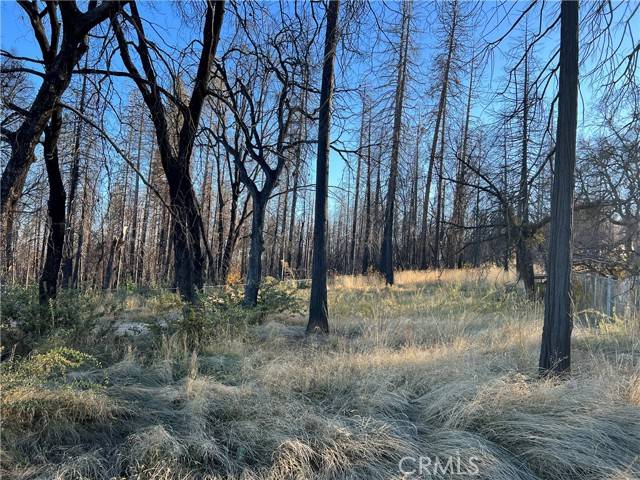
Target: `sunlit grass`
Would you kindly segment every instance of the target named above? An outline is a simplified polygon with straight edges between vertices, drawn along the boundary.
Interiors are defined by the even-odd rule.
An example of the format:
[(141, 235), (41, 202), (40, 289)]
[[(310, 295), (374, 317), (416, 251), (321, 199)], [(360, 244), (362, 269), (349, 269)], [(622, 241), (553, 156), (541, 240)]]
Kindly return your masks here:
[[(3, 466), (14, 478), (122, 478), (161, 479), (210, 478), (275, 479), (402, 478), (397, 463), (404, 456), (459, 455), (463, 462), (474, 456), (480, 458), (480, 475), (472, 478), (505, 480), (520, 479), (637, 479), (640, 475), (640, 325), (637, 316), (591, 326), (577, 324), (574, 328), (573, 375), (568, 381), (539, 380), (536, 369), (542, 325), (542, 305), (528, 300), (514, 285), (515, 277), (497, 269), (432, 272), (397, 272), (395, 286), (387, 287), (379, 277), (335, 277), (330, 288), (330, 335), (326, 338), (304, 338), (305, 313), (277, 313), (233, 337), (214, 338), (195, 352), (178, 334), (158, 336), (152, 349), (139, 349), (134, 339), (116, 363), (84, 369), (57, 379), (55, 385), (37, 385), (48, 392), (64, 389), (57, 402), (42, 401), (42, 394), (34, 395), (32, 411), (10, 412), (17, 420), (4, 440)], [(12, 406), (23, 399), (28, 387), (21, 384), (4, 394)], [(61, 414), (60, 405), (69, 405), (68, 416)], [(29, 418), (56, 419), (37, 424)], [(128, 307), (151, 309), (135, 302)], [(444, 473), (429, 478), (451, 478)], [(40, 434), (30, 434), (36, 424)]]

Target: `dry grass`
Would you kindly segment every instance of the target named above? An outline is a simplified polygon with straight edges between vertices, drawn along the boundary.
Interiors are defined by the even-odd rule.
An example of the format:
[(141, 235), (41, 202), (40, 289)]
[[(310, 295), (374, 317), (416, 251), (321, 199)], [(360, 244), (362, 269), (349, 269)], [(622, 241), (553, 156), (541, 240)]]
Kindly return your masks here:
[[(417, 271), (411, 270), (395, 272), (394, 281), (395, 287), (406, 288), (444, 283), (448, 284), (455, 283), (473, 284), (486, 283), (501, 285), (515, 281), (517, 277), (512, 269), (507, 272), (500, 268), (492, 266), (474, 269), (432, 270)], [(380, 276), (374, 274), (370, 275), (345, 275), (334, 277), (330, 285), (336, 289), (356, 289), (379, 288), (384, 287), (384, 279)]]
[(574, 327), (574, 373), (569, 381), (538, 380), (535, 368), (541, 331), (541, 308), (506, 285), (514, 280), (495, 268), (481, 271), (398, 272), (397, 285), (389, 289), (375, 278), (337, 277), (330, 291), (332, 334), (325, 340), (305, 339), (297, 335), (304, 324), (304, 315), (278, 315), (245, 337), (210, 343), (195, 355), (177, 338), (163, 338), (151, 354), (140, 354), (132, 347), (120, 361), (105, 368), (90, 368), (74, 375), (74, 382), (94, 384), (107, 377), (107, 386), (89, 390), (76, 386), (39, 386), (55, 398), (54, 404), (38, 401), (32, 409), (11, 410), (25, 394), (24, 386), (4, 393), (2, 465), (8, 478), (271, 479), (401, 479), (398, 462), (403, 457), (459, 456), (464, 467), (472, 457), (478, 458), (479, 474), (474, 476), (437, 472), (424, 478), (541, 479), (558, 480), (599, 479), (640, 479), (640, 319), (621, 319), (598, 328)]

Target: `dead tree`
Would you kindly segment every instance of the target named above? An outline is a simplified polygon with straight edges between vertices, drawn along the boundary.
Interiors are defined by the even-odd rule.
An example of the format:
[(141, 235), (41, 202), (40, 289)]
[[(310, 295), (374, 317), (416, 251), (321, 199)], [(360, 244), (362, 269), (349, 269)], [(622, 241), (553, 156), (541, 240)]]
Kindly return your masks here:
[(354, 200), (353, 215), (351, 231), (349, 258), (349, 270), (351, 274), (355, 273), (357, 233), (360, 193), (360, 181), (362, 162), (364, 156), (365, 144), (366, 120), (368, 112), (366, 106), (366, 93), (364, 93), (362, 97), (362, 105), (359, 146), (357, 156), (357, 164), (355, 176), (355, 185)]
[(53, 112), (48, 126), (45, 130), (44, 149), (44, 156), (49, 186), (49, 194), (48, 203), (49, 231), (46, 257), (42, 273), (39, 282), (39, 300), (41, 305), (47, 305), (49, 301), (57, 296), (58, 276), (62, 259), (66, 224), (65, 219), (66, 194), (61, 174), (57, 145), (62, 123), (60, 109), (56, 108)]
[[(212, 256), (207, 243), (202, 220), (190, 172), (191, 156), (204, 103), (207, 97), (212, 67), (221, 29), (224, 11), (224, 2), (208, 0), (202, 36), (202, 48), (199, 59), (192, 92), (187, 104), (162, 88), (153, 64), (152, 49), (145, 33), (144, 25), (134, 1), (130, 2), (130, 13), (123, 20), (112, 14), (112, 22), (123, 62), (130, 76), (136, 84), (150, 112), (162, 165), (170, 189), (172, 238), (174, 250), (174, 284), (182, 297), (190, 302), (196, 300), (196, 289), (202, 287), (204, 262), (203, 243), (208, 255)], [(168, 117), (167, 98), (177, 105), (182, 119), (176, 146), (172, 144)], [(142, 66), (142, 73), (136, 66), (130, 50), (130, 45), (121, 26), (125, 20), (133, 26), (137, 39), (135, 50)]]
[(396, 189), (398, 170), (398, 162), (402, 124), (402, 115), (407, 72), (407, 58), (409, 38), (410, 10), (410, 2), (403, 2), (402, 21), (397, 78), (394, 104), (394, 116), (390, 170), (389, 175), (387, 197), (385, 206), (382, 244), (380, 252), (379, 269), (384, 276), (387, 284), (394, 285), (394, 253), (393, 244), (395, 215)]
[[(81, 144), (84, 128), (84, 122), (78, 118), (74, 127), (74, 142), (72, 162), (66, 215), (68, 224), (65, 235), (65, 242), (63, 254), (62, 279), (62, 284), (63, 288), (67, 288), (72, 280), (73, 270), (73, 222), (76, 204), (76, 195), (80, 174)], [(78, 108), (81, 113), (85, 114), (87, 91), (87, 76), (84, 75), (82, 81)], [(85, 69), (87, 65), (87, 56), (85, 56)]]
[(429, 220), (429, 203), (430, 199), (434, 165), (436, 160), (438, 141), (441, 128), (441, 123), (444, 123), (451, 68), (456, 44), (455, 43), (459, 19), (459, 8), (457, 0), (454, 0), (452, 8), (451, 24), (449, 28), (447, 39), (447, 50), (443, 73), (434, 129), (429, 159), (422, 214), (422, 221), (420, 235), (420, 266), (425, 269), (429, 262), (429, 252), (427, 235)]
[(332, 104), (334, 88), (334, 64), (339, 35), (338, 24), (339, 0), (331, 0), (327, 6), (327, 23), (325, 39), (320, 102), (320, 113), (318, 135), (318, 150), (316, 168), (315, 210), (314, 220), (313, 243), (312, 280), (309, 309), (309, 317), (306, 332), (311, 333), (320, 332), (329, 333), (328, 316), (327, 283), (327, 232), (329, 157)]
[[(530, 106), (529, 63), (529, 55), (525, 52), (524, 63), (522, 113), (522, 143), (520, 175), (518, 197), (518, 213), (520, 225), (526, 225), (530, 222), (529, 213), (529, 154), (528, 150), (529, 144), (529, 127), (530, 119), (529, 110)], [(535, 291), (533, 261), (531, 251), (528, 243), (528, 239), (524, 236), (522, 228), (519, 228), (516, 249), (516, 268), (521, 279), (529, 296), (533, 297)], [(528, 49), (526, 43), (524, 47)]]
[[(290, 154), (301, 143), (306, 143), (306, 139), (291, 139), (290, 130), (295, 113), (300, 111), (300, 107), (291, 104), (290, 98), (295, 88), (308, 88), (300, 83), (305, 67), (300, 59), (307, 57), (314, 39), (299, 33), (303, 20), (299, 14), (285, 26), (273, 23), (275, 33), (253, 31), (246, 28), (245, 18), (255, 13), (242, 12), (240, 8), (254, 8), (253, 4), (234, 5), (234, 12), (243, 28), (244, 41), (251, 46), (239, 49), (232, 45), (216, 66), (221, 88), (211, 88), (211, 93), (230, 115), (233, 125), (226, 123), (224, 116), (219, 116), (220, 121), (225, 122), (220, 130), (207, 129), (223, 146), (231, 156), (238, 170), (240, 180), (246, 188), (252, 203), (252, 217), (249, 252), (243, 302), (245, 306), (256, 306), (262, 275), (262, 256), (264, 249), (264, 228), (267, 205), (278, 182)], [(235, 145), (224, 132), (232, 127), (241, 135), (242, 141)], [(227, 70), (227, 64), (233, 67), (233, 71)], [(267, 39), (261, 39), (261, 35), (268, 35)]]
[[(460, 250), (462, 242), (462, 237), (465, 226), (465, 214), (467, 206), (466, 186), (467, 180), (467, 169), (464, 162), (457, 161), (456, 181), (453, 206), (452, 218), (451, 222), (452, 230), (450, 237), (450, 243), (447, 255), (447, 267), (451, 268), (455, 266), (462, 268), (462, 258)], [(462, 136), (461, 157), (468, 160), (469, 154), (469, 128), (471, 113), (472, 92), (473, 86), (474, 66), (472, 63), (470, 74), (464, 125)]]
[(371, 109), (369, 106), (369, 115), (367, 127), (366, 167), (367, 171), (366, 175), (365, 194), (365, 216), (364, 223), (363, 244), (362, 267), (361, 273), (364, 275), (368, 273), (369, 269), (372, 220), (372, 202), (371, 198), (372, 180), (371, 138), (372, 120)]
[(572, 327), (571, 287), (572, 251), (572, 230), (575, 177), (578, 85), (578, 66), (579, 38), (578, 34), (579, 10), (577, 1), (566, 1), (561, 3), (560, 70), (555, 165), (551, 205), (551, 219), (547, 273), (547, 286), (545, 296), (545, 314), (539, 365), (542, 374), (558, 374), (570, 371), (570, 342)]

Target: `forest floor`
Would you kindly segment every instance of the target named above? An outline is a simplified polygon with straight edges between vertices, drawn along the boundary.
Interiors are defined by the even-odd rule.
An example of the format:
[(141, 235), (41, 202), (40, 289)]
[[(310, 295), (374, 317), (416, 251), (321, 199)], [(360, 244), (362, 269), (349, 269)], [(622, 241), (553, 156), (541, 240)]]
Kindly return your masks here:
[[(305, 314), (293, 301), (284, 312), (264, 311), (248, 320), (218, 298), (203, 304), (211, 311), (204, 321), (194, 314), (185, 319), (174, 296), (132, 294), (62, 302), (51, 315), (50, 334), (34, 340), (32, 354), (2, 364), (2, 478), (79, 479), (137, 478), (142, 479), (240, 478), (245, 479), (372, 479), (431, 478), (619, 480), (640, 478), (640, 318), (612, 319), (592, 325), (575, 324), (573, 335), (573, 372), (565, 381), (538, 379), (536, 368), (541, 335), (542, 306), (508, 285), (513, 279), (493, 269), (439, 272), (399, 272), (396, 286), (388, 288), (375, 278), (336, 277), (330, 286), (330, 324), (333, 332), (327, 337), (304, 337)], [(7, 328), (20, 329), (32, 300), (28, 293), (4, 298), (3, 313)], [(305, 300), (309, 290), (299, 289), (285, 294)], [(286, 296), (274, 286), (272, 303)]]

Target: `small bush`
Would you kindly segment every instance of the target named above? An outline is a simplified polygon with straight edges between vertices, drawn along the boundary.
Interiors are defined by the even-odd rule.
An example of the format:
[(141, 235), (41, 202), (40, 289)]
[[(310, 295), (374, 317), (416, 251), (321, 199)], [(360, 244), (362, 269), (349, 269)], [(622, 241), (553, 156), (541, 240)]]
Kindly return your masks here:
[(64, 380), (64, 376), (71, 371), (87, 365), (99, 367), (99, 362), (93, 357), (80, 351), (64, 347), (59, 347), (44, 353), (34, 355), (22, 360), (5, 362), (0, 367), (0, 381), (5, 389), (20, 384), (58, 383)]
[(37, 303), (37, 291), (33, 288), (12, 288), (2, 292), (2, 300), (0, 304), (0, 348), (3, 356), (11, 354), (15, 351), (19, 356), (23, 352), (25, 343), (33, 342), (33, 337), (38, 336), (43, 329), (43, 321), (47, 312)]
[(148, 294), (149, 297), (146, 303), (149, 308), (155, 313), (163, 312), (169, 310), (182, 308), (184, 304), (180, 296), (175, 292), (162, 289), (155, 291)]
[(46, 307), (38, 303), (36, 288), (12, 288), (3, 292), (0, 312), (2, 333), (2, 351), (5, 356), (15, 351), (18, 356), (29, 354), (45, 337), (53, 335), (68, 344), (85, 344), (90, 337), (88, 333), (92, 330), (98, 317), (107, 313), (111, 313), (118, 308), (118, 302), (101, 294), (71, 290), (61, 291), (56, 299), (52, 299)]
[(279, 281), (271, 277), (267, 277), (262, 282), (256, 307), (246, 307), (242, 305), (244, 292), (242, 285), (236, 284), (216, 288), (200, 294), (199, 308), (185, 308), (183, 319), (177, 329), (186, 336), (191, 346), (196, 346), (199, 342), (212, 338), (244, 336), (250, 326), (260, 323), (267, 314), (273, 313), (290, 312), (294, 313), (301, 311), (302, 305), (297, 286), (294, 282)]
[(295, 282), (287, 281), (280, 281), (272, 277), (266, 277), (262, 282), (258, 300), (258, 308), (264, 313), (285, 312), (296, 313), (300, 312), (302, 308), (302, 304), (297, 285)]

